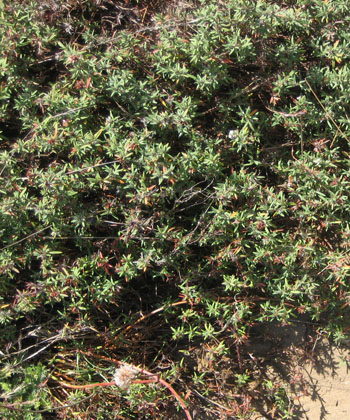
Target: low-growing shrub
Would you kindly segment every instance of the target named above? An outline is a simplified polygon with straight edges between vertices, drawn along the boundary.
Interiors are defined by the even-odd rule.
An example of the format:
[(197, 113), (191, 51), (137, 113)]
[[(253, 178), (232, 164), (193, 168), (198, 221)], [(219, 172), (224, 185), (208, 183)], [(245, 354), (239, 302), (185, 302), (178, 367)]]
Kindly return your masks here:
[[(252, 325), (275, 321), (290, 323), (301, 314), (340, 341), (348, 334), (347, 316), (349, 304), (349, 146), (350, 128), (348, 116), (349, 78), (349, 5), (339, 1), (203, 1), (179, 2), (87, 0), (28, 2), (0, 3), (1, 34), (0, 85), (1, 152), (0, 157), (1, 229), (0, 320), (2, 327), (1, 409), (7, 418), (31, 418), (31, 409), (38, 413), (59, 411), (65, 419), (82, 409), (89, 418), (103, 418), (117, 412), (130, 418), (171, 418), (173, 402), (148, 386), (137, 385), (127, 397), (113, 390), (94, 390), (89, 399), (57, 389), (59, 382), (88, 383), (111, 374), (107, 359), (122, 359), (162, 374), (187, 396), (190, 413), (197, 397), (221, 402), (223, 393), (234, 401), (222, 415), (248, 417), (255, 399), (248, 386), (255, 368), (245, 349)], [(294, 416), (282, 388), (272, 404), (277, 415)]]

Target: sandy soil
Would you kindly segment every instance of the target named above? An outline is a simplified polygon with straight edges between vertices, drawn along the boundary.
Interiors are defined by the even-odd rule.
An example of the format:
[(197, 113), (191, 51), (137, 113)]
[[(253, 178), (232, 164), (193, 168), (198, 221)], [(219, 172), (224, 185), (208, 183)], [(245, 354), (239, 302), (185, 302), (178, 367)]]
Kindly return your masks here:
[[(301, 322), (292, 326), (267, 326), (265, 331), (261, 331), (266, 339), (262, 342), (252, 342), (252, 351), (263, 358), (269, 355), (275, 345), (279, 348), (278, 357), (274, 359), (273, 364), (269, 359), (265, 365), (265, 374), (273, 380), (279, 382), (288, 388), (292, 404), (296, 407), (295, 414), (295, 420), (350, 420), (350, 345), (340, 347), (333, 344), (326, 338), (311, 336), (307, 323)], [(263, 405), (260, 414), (252, 418), (256, 420), (280, 418), (266, 414), (268, 410)]]
[(317, 359), (316, 363), (305, 363), (302, 367), (302, 373), (307, 384), (308, 395), (300, 395), (300, 391), (294, 394), (298, 400), (299, 410), (298, 419), (313, 420), (345, 420), (350, 419), (350, 379), (349, 370), (350, 352), (349, 348), (340, 348), (333, 345), (324, 339), (316, 345)]
[[(350, 420), (350, 343), (341, 347), (332, 343), (325, 337), (315, 334), (315, 324), (298, 319), (291, 325), (283, 325), (276, 323), (267, 323), (252, 330), (248, 346), (246, 350), (256, 363), (256, 376), (253, 381), (249, 383), (249, 391), (256, 411), (248, 420), (275, 420), (283, 418), (264, 396), (264, 391), (260, 388), (266, 380), (271, 381), (287, 390), (291, 407), (293, 407), (294, 420)], [(215, 414), (216, 406), (210, 403), (210, 410), (206, 410), (205, 400), (198, 399), (198, 407), (192, 412), (193, 420), (218, 420), (233, 419), (235, 416), (219, 416), (220, 410)], [(173, 420), (183, 418), (183, 413), (174, 413)], [(202, 368), (210, 370), (210, 362)], [(225, 400), (222, 405), (229, 406)], [(203, 347), (204, 354), (206, 349)], [(204, 405), (201, 409), (204, 400)]]

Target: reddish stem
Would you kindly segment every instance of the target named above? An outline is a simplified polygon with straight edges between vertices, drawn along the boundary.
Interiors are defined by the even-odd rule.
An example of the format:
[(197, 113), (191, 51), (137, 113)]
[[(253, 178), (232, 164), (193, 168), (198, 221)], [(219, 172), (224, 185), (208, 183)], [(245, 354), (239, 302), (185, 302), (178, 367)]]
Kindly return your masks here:
[[(126, 365), (142, 374), (153, 377), (153, 379), (145, 380), (135, 380), (131, 383), (153, 383), (158, 382), (168, 389), (177, 400), (181, 406), (184, 411), (186, 415), (187, 420), (193, 420), (189, 412), (186, 407), (186, 405), (184, 401), (181, 397), (168, 382), (158, 376), (151, 373), (146, 370), (123, 362), (117, 361), (118, 365)], [(62, 386), (73, 389), (89, 389), (101, 386), (116, 386), (115, 382), (103, 382), (84, 385), (73, 385), (62, 382), (59, 382)]]
[(114, 380), (113, 382), (103, 382), (90, 384), (84, 385), (73, 385), (66, 383), (62, 382), (58, 382), (61, 383), (59, 384), (67, 388), (76, 389), (89, 389), (94, 388), (98, 386), (101, 387), (110, 386), (114, 386), (115, 384)]
[(148, 376), (152, 376), (156, 378), (155, 382), (156, 381), (160, 383), (164, 386), (170, 391), (180, 404), (185, 413), (188, 420), (192, 420), (192, 418), (188, 410), (187, 410), (185, 402), (183, 400), (170, 384), (158, 376), (153, 374), (150, 372), (144, 369), (125, 363), (124, 364), (129, 366), (133, 369), (137, 370), (139, 372)]

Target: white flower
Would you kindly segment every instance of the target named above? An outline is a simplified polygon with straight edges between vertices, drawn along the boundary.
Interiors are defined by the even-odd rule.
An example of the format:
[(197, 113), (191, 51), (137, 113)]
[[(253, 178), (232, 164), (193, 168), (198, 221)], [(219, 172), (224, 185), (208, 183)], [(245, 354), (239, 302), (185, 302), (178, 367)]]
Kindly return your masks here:
[(116, 385), (121, 388), (124, 389), (128, 389), (133, 380), (137, 373), (137, 371), (130, 366), (126, 365), (123, 365), (117, 369), (116, 370), (113, 378)]
[(71, 34), (73, 33), (74, 29), (72, 25), (66, 22), (64, 22), (63, 25), (63, 27), (66, 33)]
[(232, 140), (233, 139), (237, 138), (238, 134), (238, 131), (236, 130), (230, 130), (228, 134), (228, 138)]

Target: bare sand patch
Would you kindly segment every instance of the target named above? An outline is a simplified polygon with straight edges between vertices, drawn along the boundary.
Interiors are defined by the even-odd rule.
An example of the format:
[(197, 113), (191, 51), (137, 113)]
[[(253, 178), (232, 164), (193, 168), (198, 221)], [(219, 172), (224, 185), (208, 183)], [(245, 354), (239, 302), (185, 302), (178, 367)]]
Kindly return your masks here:
[(350, 352), (349, 347), (344, 346), (340, 347), (336, 346), (324, 338), (320, 343), (317, 344), (315, 350), (317, 354), (317, 358), (314, 363), (306, 362), (302, 367), (303, 377), (307, 384), (308, 395), (295, 395), (298, 397), (299, 413), (297, 418), (301, 420), (342, 420), (350, 419), (350, 379), (349, 370)]
[[(261, 332), (265, 340), (251, 343), (252, 352), (261, 358), (264, 367), (261, 371), (263, 376), (283, 385), (288, 392), (291, 404), (294, 408), (294, 420), (346, 420), (350, 418), (350, 345), (338, 346), (325, 337), (311, 337), (311, 330), (306, 323), (301, 322), (295, 325), (284, 326), (268, 324)], [(255, 420), (268, 420), (282, 418), (271, 411), (264, 401), (259, 402), (258, 398), (257, 405), (258, 413), (251, 418)]]

